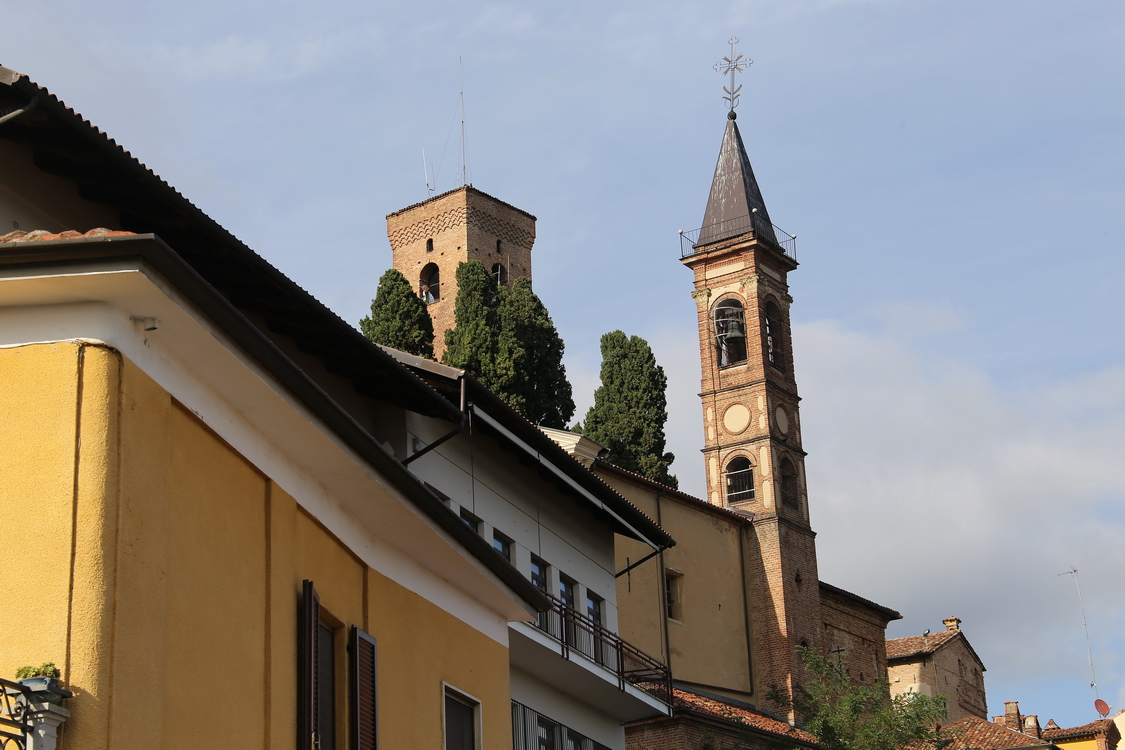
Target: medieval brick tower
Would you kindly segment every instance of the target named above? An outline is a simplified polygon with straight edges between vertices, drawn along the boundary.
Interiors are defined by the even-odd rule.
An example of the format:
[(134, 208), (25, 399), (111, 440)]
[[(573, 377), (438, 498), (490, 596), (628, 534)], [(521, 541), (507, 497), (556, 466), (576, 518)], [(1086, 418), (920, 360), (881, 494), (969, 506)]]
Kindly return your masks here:
[(772, 225), (732, 111), (729, 115), (702, 227), (695, 238), (683, 236), (682, 262), (694, 272), (701, 360), (707, 502), (751, 516), (759, 553), (748, 558), (764, 588), (753, 609), (756, 658), (768, 684), (788, 685), (802, 670), (794, 648), (799, 645), (819, 646), (822, 636), (818, 571), (805, 484), (797, 390), (792, 355), (787, 274), (797, 268), (794, 239)]
[(444, 331), (454, 328), (454, 305), (457, 293), (455, 274), (458, 265), (465, 260), (480, 260), (503, 285), (520, 276), (531, 277), (531, 251), (535, 238), (535, 217), (470, 186), (463, 186), (387, 215), (387, 230), (393, 254), (393, 267), (403, 273), (421, 297), (429, 303), (429, 311), (433, 320), (435, 357), (439, 360), (444, 350)]

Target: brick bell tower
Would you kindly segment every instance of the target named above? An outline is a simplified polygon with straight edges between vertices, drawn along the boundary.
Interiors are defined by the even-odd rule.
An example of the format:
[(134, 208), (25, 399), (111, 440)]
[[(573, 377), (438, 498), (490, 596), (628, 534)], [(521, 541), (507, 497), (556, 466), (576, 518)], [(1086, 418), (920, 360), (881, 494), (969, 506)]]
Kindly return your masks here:
[(454, 328), (454, 305), (457, 294), (455, 275), (458, 264), (467, 260), (480, 260), (503, 285), (518, 277), (531, 277), (531, 251), (535, 238), (536, 217), (470, 186), (466, 185), (387, 215), (387, 231), (393, 254), (393, 267), (403, 273), (422, 299), (427, 300), (433, 321), (435, 358), (440, 359), (444, 349), (444, 331)]
[(754, 552), (748, 551), (748, 569), (754, 571), (751, 589), (755, 684), (789, 686), (803, 671), (794, 647), (801, 645), (818, 648), (822, 640), (818, 571), (805, 482), (798, 393), (793, 369), (787, 275), (797, 268), (794, 238), (772, 225), (731, 108), (701, 229), (693, 242), (692, 233), (681, 235), (682, 261), (694, 274), (701, 362), (707, 501), (751, 517)]

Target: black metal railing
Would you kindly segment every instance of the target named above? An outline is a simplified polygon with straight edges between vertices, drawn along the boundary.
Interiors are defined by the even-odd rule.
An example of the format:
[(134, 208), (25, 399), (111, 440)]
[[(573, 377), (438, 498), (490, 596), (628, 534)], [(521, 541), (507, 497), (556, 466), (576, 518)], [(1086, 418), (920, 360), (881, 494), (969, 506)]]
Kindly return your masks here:
[(671, 685), (670, 669), (658, 660), (646, 654), (622, 639), (615, 633), (568, 606), (560, 600), (548, 595), (552, 605), (550, 610), (539, 613), (535, 624), (541, 630), (562, 644), (564, 657), (569, 657), (569, 650), (578, 652), (617, 675), (622, 690), (627, 682), (636, 685), (663, 702), (667, 703)]
[(609, 750), (608, 747), (516, 701), (512, 701), (513, 731), (513, 750)]
[(681, 257), (685, 258), (695, 254), (709, 250), (714, 243), (744, 235), (750, 235), (770, 245), (790, 259), (796, 261), (795, 235), (791, 235), (772, 224), (757, 212), (738, 218), (714, 224), (693, 230), (680, 232)]
[(29, 697), (32, 691), (22, 684), (4, 679), (0, 679), (0, 750), (25, 750), (28, 737), (33, 729), (27, 719)]

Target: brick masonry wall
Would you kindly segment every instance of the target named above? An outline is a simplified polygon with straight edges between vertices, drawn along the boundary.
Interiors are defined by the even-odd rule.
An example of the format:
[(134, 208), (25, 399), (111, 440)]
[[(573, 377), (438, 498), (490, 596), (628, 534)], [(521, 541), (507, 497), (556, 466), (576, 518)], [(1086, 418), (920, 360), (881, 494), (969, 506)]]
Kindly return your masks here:
[(521, 276), (532, 278), (531, 253), (535, 238), (535, 217), (470, 186), (457, 189), (387, 215), (387, 231), (393, 254), (393, 266), (403, 274), (419, 294), (431, 263), (438, 268), (440, 283), (436, 291), (437, 299), (429, 305), (435, 333), (435, 357), (440, 360), (444, 347), (444, 333), (455, 326), (454, 309), (457, 290), (455, 276), (457, 265), (467, 260), (479, 260), (489, 269), (501, 264), (506, 284)]
[(825, 648), (830, 652), (838, 651), (844, 656), (849, 674), (854, 682), (869, 685), (887, 677), (886, 634), (886, 620), (860, 604), (822, 589), (821, 594), (821, 611), (824, 624)]

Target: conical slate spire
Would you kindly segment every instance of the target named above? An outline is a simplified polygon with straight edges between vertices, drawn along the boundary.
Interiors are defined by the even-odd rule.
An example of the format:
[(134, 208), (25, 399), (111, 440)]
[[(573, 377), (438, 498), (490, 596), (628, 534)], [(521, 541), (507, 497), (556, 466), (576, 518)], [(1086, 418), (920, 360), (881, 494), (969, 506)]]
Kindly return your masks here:
[(709, 243), (755, 230), (760, 238), (776, 243), (772, 225), (732, 112), (728, 119), (699, 238), (697, 244)]

